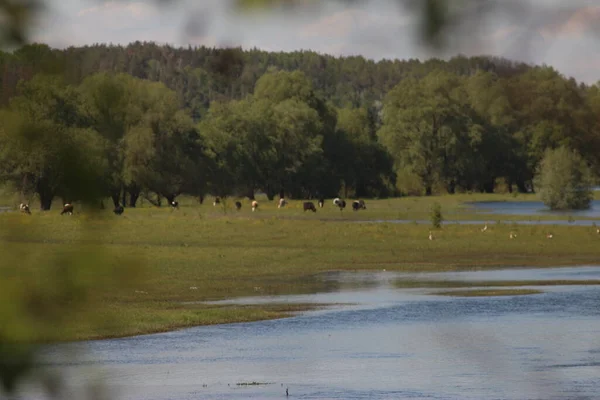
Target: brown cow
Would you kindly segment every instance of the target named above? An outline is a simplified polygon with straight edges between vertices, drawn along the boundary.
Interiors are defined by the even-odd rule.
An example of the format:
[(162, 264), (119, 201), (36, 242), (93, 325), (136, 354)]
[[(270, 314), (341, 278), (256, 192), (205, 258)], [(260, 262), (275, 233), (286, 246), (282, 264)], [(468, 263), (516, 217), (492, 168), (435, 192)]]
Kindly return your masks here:
[(314, 203), (310, 202), (304, 202), (303, 205), (303, 210), (305, 211), (310, 210), (314, 212), (316, 212), (317, 211), (315, 206)]

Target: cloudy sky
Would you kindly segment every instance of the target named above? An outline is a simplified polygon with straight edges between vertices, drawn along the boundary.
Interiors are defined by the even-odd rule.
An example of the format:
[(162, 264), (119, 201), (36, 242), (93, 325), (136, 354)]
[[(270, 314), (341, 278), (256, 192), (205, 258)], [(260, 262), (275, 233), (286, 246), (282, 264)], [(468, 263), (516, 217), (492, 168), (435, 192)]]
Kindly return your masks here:
[(418, 17), (410, 7), (401, 5), (401, 0), (379, 0), (344, 2), (334, 0), (318, 2), (320, 6), (305, 6), (289, 11), (278, 10), (260, 13), (241, 13), (234, 8), (231, 0), (178, 0), (170, 6), (160, 7), (156, 1), (146, 0), (105, 1), (101, 0), (52, 0), (52, 8), (46, 12), (32, 38), (58, 47), (99, 43), (126, 44), (136, 40), (181, 45), (189, 44), (214, 46), (239, 45), (245, 48), (256, 47), (267, 50), (288, 50), (307, 49), (335, 55), (359, 54), (377, 60), (383, 58), (426, 58), (432, 56), (445, 57), (459, 53), (469, 55), (484, 54), (501, 56), (535, 63), (552, 65), (566, 75), (592, 84), (600, 80), (600, 0), (497, 0), (502, 4), (515, 4), (519, 7), (496, 9), (481, 15), (471, 13), (452, 34), (444, 53), (433, 53), (420, 43), (418, 32)]

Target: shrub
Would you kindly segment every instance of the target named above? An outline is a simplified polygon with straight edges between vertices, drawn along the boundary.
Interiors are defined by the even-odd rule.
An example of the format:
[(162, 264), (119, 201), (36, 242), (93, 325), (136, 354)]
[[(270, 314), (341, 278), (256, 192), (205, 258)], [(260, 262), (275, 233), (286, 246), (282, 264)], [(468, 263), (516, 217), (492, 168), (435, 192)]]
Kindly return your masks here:
[(547, 150), (544, 157), (541, 162), (535, 180), (535, 184), (540, 194), (542, 200), (551, 210), (588, 209), (592, 198), (592, 176), (590, 168), (578, 153), (565, 147), (561, 147), (553, 150)]
[(435, 228), (440, 228), (443, 221), (443, 218), (441, 210), (441, 205), (436, 202), (432, 205), (430, 217), (432, 225)]

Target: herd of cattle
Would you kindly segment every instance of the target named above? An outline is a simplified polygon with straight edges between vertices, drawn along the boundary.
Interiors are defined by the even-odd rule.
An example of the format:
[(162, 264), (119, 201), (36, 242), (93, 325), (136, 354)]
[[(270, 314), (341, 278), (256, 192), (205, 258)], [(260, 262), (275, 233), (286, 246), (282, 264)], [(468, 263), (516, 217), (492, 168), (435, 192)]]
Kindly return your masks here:
[[(362, 209), (366, 211), (366, 205), (364, 200), (355, 200), (352, 204), (353, 211), (357, 211)], [(303, 210), (316, 212), (317, 208), (313, 202), (308, 201), (303, 203)], [(341, 210), (345, 209), (346, 205), (346, 201), (336, 197), (333, 201), (334, 206), (337, 206)], [(280, 198), (278, 204), (278, 208), (284, 208), (288, 203), (285, 198)], [(251, 207), (253, 212), (259, 208), (259, 204), (256, 200), (252, 200)], [(319, 208), (323, 208), (326, 199), (320, 198), (318, 202)], [(239, 201), (235, 201), (235, 206), (238, 211), (242, 209), (242, 203)], [(212, 206), (216, 206), (221, 203), (221, 199), (217, 196), (214, 201)]]
[[(366, 203), (362, 200), (356, 200), (352, 202), (352, 209), (355, 211), (366, 210)], [(339, 208), (341, 211), (346, 208), (346, 201), (336, 197), (333, 201), (333, 205)], [(74, 208), (72, 204), (68, 203), (63, 206), (61, 215), (67, 214), (72, 216)], [(303, 203), (303, 210), (316, 212), (317, 208), (313, 202), (308, 201)], [(19, 207), (20, 211), (27, 214), (31, 214), (31, 212), (28, 204), (21, 203)], [(121, 205), (119, 205), (114, 208), (113, 212), (117, 215), (123, 214), (125, 208)], [(278, 208), (283, 208), (288, 204), (287, 200), (281, 197), (278, 203)], [(256, 211), (260, 204), (254, 199), (251, 204), (252, 212)], [(214, 207), (222, 203), (220, 197), (216, 197), (213, 203)], [(319, 208), (324, 208), (325, 199), (321, 198), (318, 201)], [(242, 209), (242, 203), (239, 201), (235, 201), (235, 206), (238, 211)], [(173, 208), (179, 208), (179, 203), (176, 201), (172, 201), (169, 205)]]

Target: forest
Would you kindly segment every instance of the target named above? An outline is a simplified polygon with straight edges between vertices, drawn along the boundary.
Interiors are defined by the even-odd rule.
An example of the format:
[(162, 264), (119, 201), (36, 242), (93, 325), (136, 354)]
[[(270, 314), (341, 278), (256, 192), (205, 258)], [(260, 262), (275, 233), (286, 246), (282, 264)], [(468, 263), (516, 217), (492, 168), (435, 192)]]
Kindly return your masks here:
[(206, 195), (254, 197), (260, 191), (272, 198), (279, 194), (294, 198), (334, 197), (375, 198), (403, 195), (467, 192), (534, 191), (535, 178), (546, 150), (565, 147), (579, 153), (596, 178), (600, 175), (600, 86), (580, 83), (547, 66), (535, 66), (494, 57), (455, 57), (449, 60), (382, 60), (377, 62), (360, 57), (335, 57), (308, 51), (277, 53), (237, 48), (175, 47), (136, 42), (126, 46), (102, 45), (53, 49), (43, 44), (29, 44), (11, 52), (0, 52), (0, 184), (9, 185), (26, 201), (37, 197), (43, 209), (49, 209), (55, 197), (67, 202), (110, 196), (114, 203), (134, 207), (141, 196), (158, 205), (184, 194), (202, 198)]

